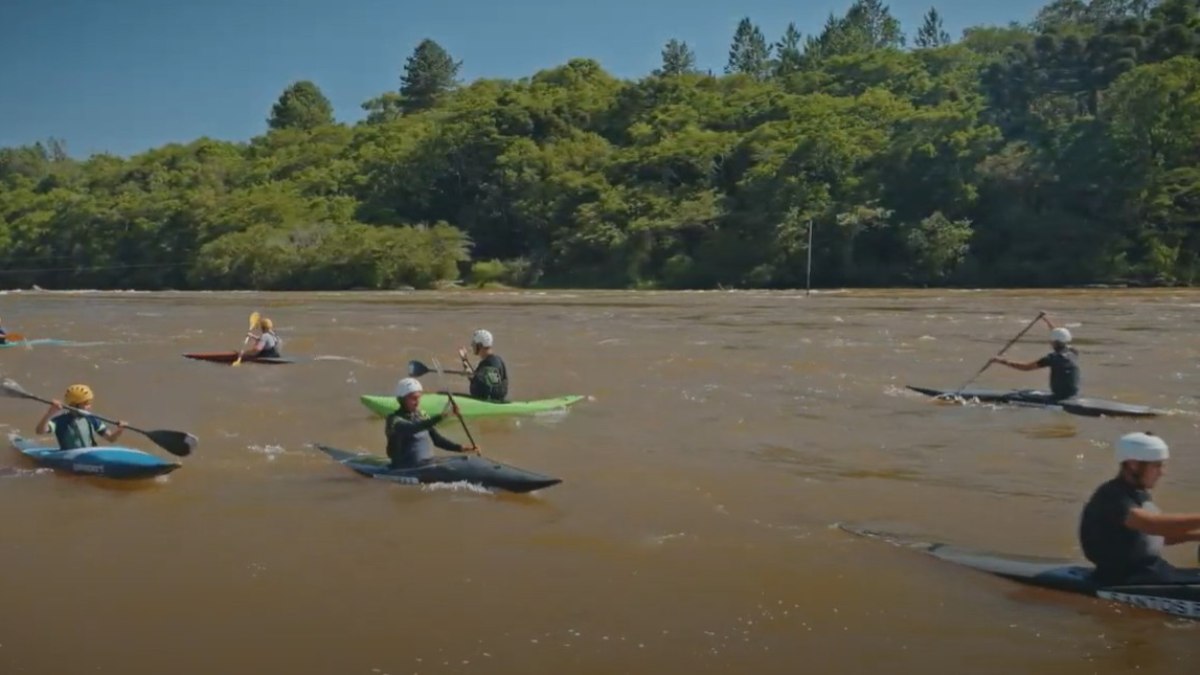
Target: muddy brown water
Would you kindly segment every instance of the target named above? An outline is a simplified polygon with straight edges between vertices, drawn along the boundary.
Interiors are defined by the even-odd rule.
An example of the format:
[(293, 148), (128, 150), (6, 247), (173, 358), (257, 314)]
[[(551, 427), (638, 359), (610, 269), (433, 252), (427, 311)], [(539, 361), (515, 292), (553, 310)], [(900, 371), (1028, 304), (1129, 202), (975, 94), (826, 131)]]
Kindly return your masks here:
[[(201, 437), (201, 447), (171, 476), (131, 487), (35, 470), (13, 450), (0, 456), (0, 673), (261, 674), (556, 673), (1054, 673), (1195, 672), (1200, 626), (1087, 598), (1027, 588), (838, 530), (845, 522), (983, 550), (1078, 559), (1075, 528), (1082, 502), (1114, 470), (1110, 443), (1124, 432), (1149, 428), (1167, 437), (1175, 454), (1155, 500), (1168, 511), (1200, 511), (1200, 345), (1200, 292), (1091, 290), (1046, 292), (887, 291), (823, 293), (486, 292), (257, 294), (151, 293), (11, 293), (0, 296), (0, 313), (10, 331), (86, 344), (0, 349), (0, 370), (34, 393), (52, 397), (77, 380), (96, 389), (96, 411), (150, 428), (183, 428)], [(491, 329), (511, 371), (513, 399), (588, 394), (568, 414), (476, 421), (471, 429), (487, 456), (564, 479), (563, 484), (530, 496), (405, 487), (358, 477), (308, 446), (312, 442), (383, 453), (382, 424), (356, 400), (362, 393), (388, 393), (410, 359), (454, 364), (456, 350), (478, 326)], [(1074, 330), (1083, 357), (1085, 394), (1174, 411), (1152, 421), (1093, 419), (1040, 409), (941, 405), (905, 390), (904, 384), (957, 387), (1040, 310)], [(181, 352), (235, 349), (254, 309), (273, 318), (296, 365), (227, 367), (183, 359)], [(31, 434), (43, 405), (0, 398), (0, 432)], [(975, 383), (992, 388), (1045, 387), (1046, 374), (994, 368)], [(1028, 360), (1046, 353), (1045, 330), (1036, 328), (1008, 355)], [(1171, 561), (1195, 565), (1196, 548), (1171, 550)], [(147, 440), (129, 432), (123, 443), (155, 452)]]

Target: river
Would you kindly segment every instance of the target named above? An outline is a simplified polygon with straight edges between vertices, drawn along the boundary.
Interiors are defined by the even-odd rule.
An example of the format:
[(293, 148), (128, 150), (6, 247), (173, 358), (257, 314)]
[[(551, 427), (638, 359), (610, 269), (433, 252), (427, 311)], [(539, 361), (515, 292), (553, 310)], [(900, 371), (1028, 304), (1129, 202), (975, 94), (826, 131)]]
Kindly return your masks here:
[[(37, 395), (56, 397), (72, 382), (91, 384), (97, 412), (148, 428), (182, 429), (198, 435), (201, 446), (170, 476), (133, 486), (37, 471), (13, 450), (0, 456), (0, 673), (391, 675), (430, 673), (899, 673), (959, 672), (1050, 675), (1195, 672), (1198, 624), (1082, 597), (1025, 587), (841, 531), (847, 523), (984, 550), (1079, 560), (1075, 531), (1081, 505), (1095, 487), (1115, 473), (1111, 443), (1124, 432), (1153, 429), (1176, 453), (1154, 498), (1166, 510), (1199, 512), (1200, 291), (1089, 290), (1044, 292), (960, 291), (741, 292), (84, 293), (21, 292), (0, 295), (0, 313), (9, 331), (85, 344), (0, 349), (0, 371)], [(410, 359), (454, 365), (456, 350), (480, 326), (491, 330), (510, 371), (513, 399), (589, 395), (566, 414), (474, 421), (470, 428), (486, 456), (564, 479), (531, 496), (406, 487), (359, 477), (310, 447), (312, 442), (383, 453), (382, 423), (357, 402), (362, 393), (389, 393)], [(1041, 309), (1074, 332), (1083, 360), (1085, 394), (1174, 411), (1149, 421), (1078, 417), (1050, 410), (938, 404), (904, 389), (906, 384), (954, 388), (970, 376)], [(181, 352), (237, 349), (252, 310), (273, 318), (294, 365), (231, 367), (183, 359)], [(0, 398), (0, 432), (31, 434), (44, 405)], [(989, 388), (1045, 387), (1046, 375), (993, 367), (975, 382)], [(1046, 331), (1038, 326), (1006, 356), (1030, 361), (1047, 352)], [(1179, 565), (1196, 565), (1196, 547), (1190, 544), (1168, 554)], [(461, 378), (426, 375), (427, 387), (460, 386)], [(166, 455), (129, 431), (122, 442)]]

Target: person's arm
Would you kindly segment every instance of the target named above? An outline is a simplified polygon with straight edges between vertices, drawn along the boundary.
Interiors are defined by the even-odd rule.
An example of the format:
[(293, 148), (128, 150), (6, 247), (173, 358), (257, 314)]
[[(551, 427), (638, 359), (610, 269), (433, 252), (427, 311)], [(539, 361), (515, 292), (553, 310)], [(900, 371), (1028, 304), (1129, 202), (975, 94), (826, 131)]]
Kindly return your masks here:
[(459, 452), (478, 452), (477, 448), (473, 446), (469, 446), (457, 443), (450, 440), (435, 429), (430, 429), (430, 435), (436, 447), (446, 451)]
[(1125, 526), (1148, 535), (1162, 536), (1166, 539), (1176, 539), (1180, 541), (1190, 541), (1190, 537), (1200, 534), (1200, 514), (1167, 514), (1157, 513), (1138, 507), (1130, 509), (1124, 520)]
[(253, 357), (260, 353), (266, 347), (266, 341), (263, 337), (250, 334), (250, 337), (258, 338), (252, 348), (243, 352), (243, 358), (248, 357)]
[(35, 433), (40, 434), (38, 435), (50, 433), (50, 421), (52, 417), (62, 410), (62, 406), (59, 401), (54, 400), (44, 415), (39, 421), (35, 429)]
[(464, 374), (467, 378), (471, 378), (474, 376), (475, 370), (470, 363), (468, 357), (468, 351), (466, 347), (461, 347), (458, 352), (464, 370)]
[(122, 434), (126, 427), (126, 423), (123, 421), (118, 421), (115, 429), (109, 427), (105, 424), (94, 418), (91, 418), (98, 424), (97, 431), (110, 442), (115, 442)]
[(431, 430), (445, 418), (444, 412), (415, 421), (398, 415), (390, 418), (389, 427), (389, 435), (397, 433), (408, 435), (412, 435), (427, 430)]
[(993, 357), (991, 360), (992, 363), (997, 363), (1021, 371), (1030, 371), (1040, 369), (1048, 366), (1044, 358), (1037, 361), (1029, 362), (1016, 362), (1000, 357)]

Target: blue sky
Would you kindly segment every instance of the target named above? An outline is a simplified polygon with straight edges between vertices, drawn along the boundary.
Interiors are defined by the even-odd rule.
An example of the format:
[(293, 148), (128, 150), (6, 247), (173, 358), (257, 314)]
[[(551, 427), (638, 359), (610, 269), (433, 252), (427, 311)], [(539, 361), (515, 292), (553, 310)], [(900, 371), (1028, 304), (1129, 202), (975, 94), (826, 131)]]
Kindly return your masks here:
[[(829, 12), (844, 13), (851, 0), (636, 0), (495, 2), (486, 0), (203, 0), (0, 0), (0, 147), (24, 144), (52, 136), (65, 139), (73, 157), (104, 151), (126, 155), (170, 142), (186, 142), (202, 136), (241, 141), (263, 132), (270, 107), (287, 84), (298, 79), (313, 79), (333, 102), (338, 121), (352, 122), (362, 118), (361, 102), (398, 86), (403, 62), (421, 38), (432, 37), (464, 63), (461, 74), (466, 81), (480, 77), (520, 78), (575, 57), (593, 57), (618, 77), (640, 77), (658, 66), (660, 48), (670, 37), (685, 40), (695, 49), (701, 68), (723, 69), (732, 32), (741, 16), (750, 16), (774, 42), (791, 20), (805, 35), (819, 30)], [(965, 26), (1032, 20), (1043, 0), (892, 0), (888, 3), (910, 37), (932, 2), (943, 16), (947, 30), (957, 38)]]

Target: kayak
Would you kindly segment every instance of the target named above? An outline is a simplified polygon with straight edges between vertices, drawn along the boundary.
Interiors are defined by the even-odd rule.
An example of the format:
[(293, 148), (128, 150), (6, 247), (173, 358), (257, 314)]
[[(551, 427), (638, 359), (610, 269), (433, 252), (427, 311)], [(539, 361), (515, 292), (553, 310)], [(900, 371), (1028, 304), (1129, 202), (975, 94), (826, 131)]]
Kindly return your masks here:
[(525, 493), (559, 484), (562, 480), (507, 465), (474, 455), (467, 454), (441, 457), (414, 468), (389, 469), (389, 460), (385, 457), (367, 454), (358, 454), (318, 444), (317, 448), (348, 468), (362, 475), (408, 485), (464, 482), (520, 493)]
[(179, 468), (179, 463), (166, 461), (156, 456), (136, 449), (114, 446), (95, 447), (63, 451), (53, 445), (54, 441), (38, 441), (17, 436), (10, 439), (14, 448), (41, 466), (70, 473), (119, 479), (143, 479), (167, 474)]
[(7, 342), (0, 344), (0, 348), (5, 348), (25, 346), (35, 346), (39, 345), (48, 346), (58, 346), (70, 344), (70, 341), (55, 339), (32, 339), (30, 340), (21, 340), (13, 342)]
[[(218, 363), (231, 364), (237, 360), (238, 352), (234, 351), (216, 352), (184, 353), (183, 356), (187, 358)], [(278, 364), (283, 364), (294, 363), (294, 360), (281, 357), (243, 357), (242, 362), (247, 363)]]
[(1200, 584), (1101, 585), (1092, 580), (1093, 567), (1069, 562), (977, 552), (940, 543), (925, 543), (909, 542), (878, 533), (842, 526), (843, 530), (861, 536), (886, 540), (894, 544), (917, 549), (941, 560), (1037, 587), (1089, 596), (1186, 618), (1200, 620)]
[[(496, 402), (473, 398), (467, 395), (457, 393), (453, 395), (463, 417), (479, 417), (534, 414), (564, 409), (584, 399), (583, 395), (570, 395), (556, 398), (516, 402)], [(395, 396), (377, 395), (363, 395), (359, 398), (363, 405), (379, 416), (386, 417), (399, 409), (399, 404)], [(419, 408), (429, 416), (442, 412), (448, 400), (446, 394), (424, 393), (421, 398)]]
[(927, 388), (908, 385), (908, 389), (933, 397), (954, 397), (988, 403), (999, 403), (1033, 407), (1058, 408), (1068, 413), (1084, 416), (1135, 417), (1154, 417), (1163, 413), (1147, 406), (1133, 405), (1100, 399), (1075, 397), (1056, 401), (1049, 400), (1051, 393), (1034, 390), (994, 390), (966, 389), (961, 391)]

